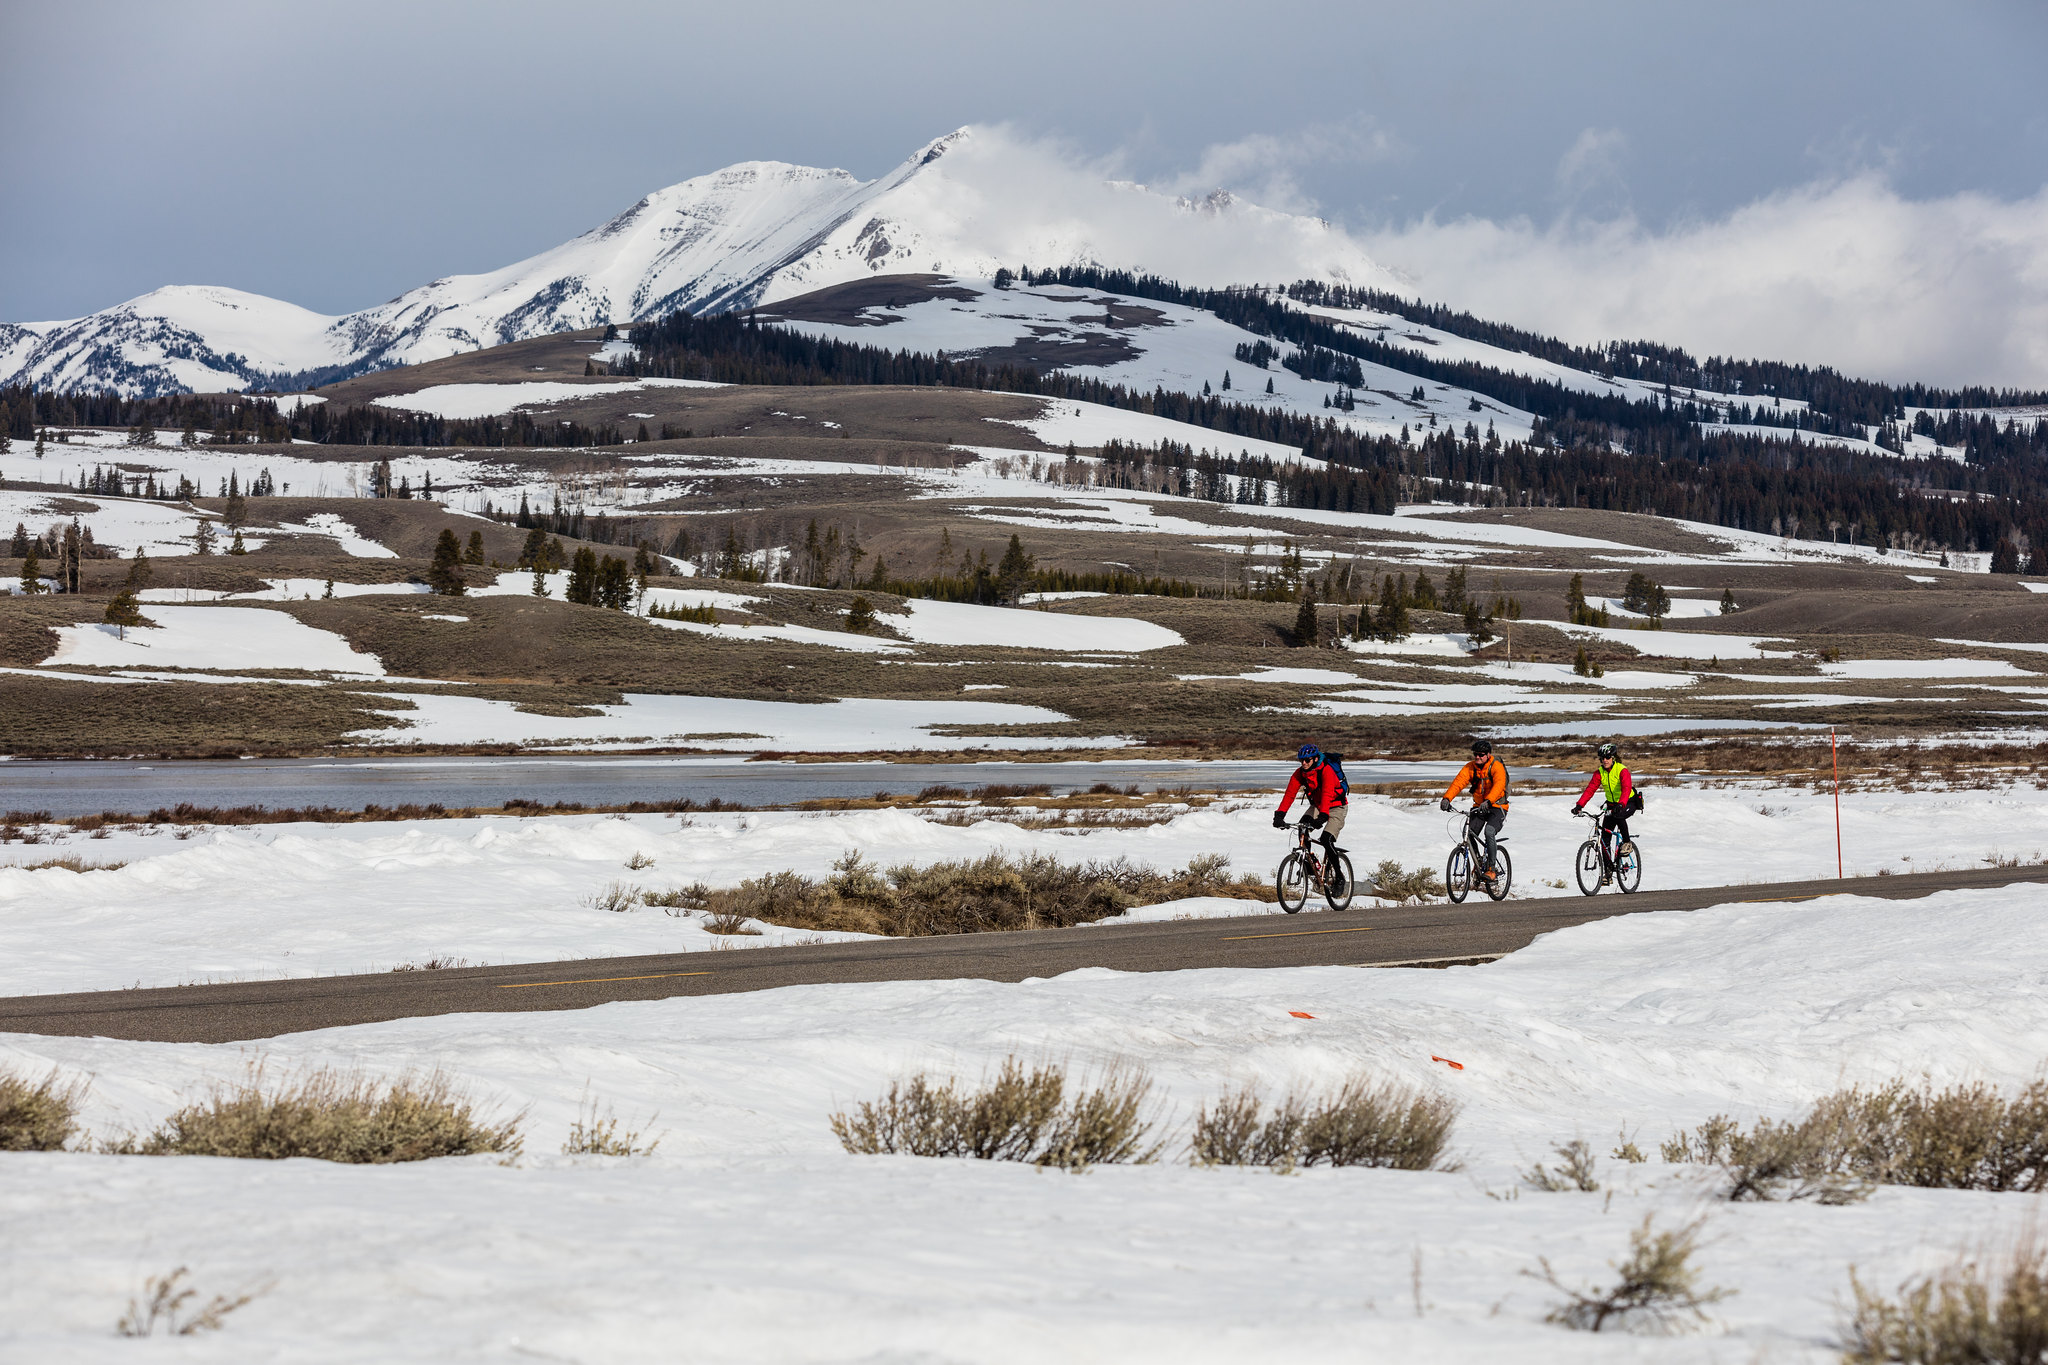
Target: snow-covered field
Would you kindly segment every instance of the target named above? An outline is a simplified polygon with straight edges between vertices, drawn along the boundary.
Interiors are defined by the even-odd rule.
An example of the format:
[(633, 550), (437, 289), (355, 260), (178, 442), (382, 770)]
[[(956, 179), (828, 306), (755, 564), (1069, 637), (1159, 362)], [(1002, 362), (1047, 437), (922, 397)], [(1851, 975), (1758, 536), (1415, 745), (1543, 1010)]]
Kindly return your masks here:
[[(1226, 970), (1130, 975), (1093, 970), (1016, 984), (946, 981), (810, 987), (544, 1013), (445, 1016), (285, 1036), (257, 1045), (171, 1045), (7, 1035), (0, 1064), (92, 1081), (86, 1120), (100, 1134), (150, 1127), (184, 1099), (264, 1058), (274, 1076), (314, 1064), (447, 1072), (503, 1113), (525, 1111), (526, 1154), (386, 1167), (51, 1153), (0, 1157), (6, 1274), (0, 1277), (0, 1355), (25, 1360), (120, 1361), (143, 1350), (111, 1329), (146, 1277), (186, 1265), (202, 1296), (268, 1288), (216, 1336), (161, 1344), (184, 1358), (344, 1361), (1299, 1361), (1826, 1362), (1851, 1270), (1879, 1289), (2022, 1234), (2035, 1219), (2034, 1197), (1886, 1188), (1856, 1206), (1715, 1203), (1707, 1171), (1658, 1161), (1657, 1142), (1716, 1113), (1785, 1116), (1837, 1086), (1899, 1078), (2015, 1084), (2034, 1076), (2048, 1039), (2048, 949), (2031, 887), (1892, 902), (1845, 898), (1627, 917), (1555, 933), (1501, 963), (1445, 970)], [(1005, 1164), (846, 1155), (825, 1118), (918, 1068), (975, 1078), (1011, 1052), (1094, 1070), (1120, 1062), (1144, 1067), (1168, 1149), (1160, 1164), (1070, 1175)], [(1195, 1108), (1234, 1086), (1330, 1085), (1358, 1072), (1419, 1085), (1457, 1101), (1456, 1172), (1192, 1169), (1180, 1153)], [(1604, 1283), (1644, 1217), (1667, 1229), (1704, 1214), (1701, 1285), (1733, 1291), (1700, 1330), (1677, 1338), (1576, 1333), (1543, 1322), (1561, 1296), (1532, 1274), (1546, 1258), (1568, 1284)], [(1645, 1165), (1600, 1159), (1601, 1193), (1540, 1193), (1518, 1174), (1573, 1137), (1604, 1153), (1627, 1135), (1652, 1155)], [(557, 1156), (578, 1110), (593, 1099), (662, 1144), (650, 1157)]]
[[(855, 848), (883, 866), (977, 857), (992, 850), (1177, 868), (1204, 854), (1227, 854), (1234, 869), (1267, 875), (1286, 847), (1268, 819), (1278, 794), (1176, 813), (1164, 823), (1128, 828), (1027, 829), (997, 818), (962, 827), (933, 823), (913, 811), (518, 817), (409, 822), (204, 828), (182, 841), (166, 829), (0, 847), (0, 994), (379, 970), (441, 957), (481, 964), (711, 948), (716, 940), (697, 921), (646, 908), (620, 914), (592, 907), (590, 898), (617, 882), (654, 891), (700, 881), (718, 887), (783, 869), (824, 877), (837, 859)], [(1832, 807), (1824, 796), (1757, 785), (1712, 790), (1652, 784), (1634, 827), (1649, 888), (1826, 878), (1837, 870)], [(1996, 857), (2048, 858), (2048, 795), (2028, 787), (1998, 792), (1845, 793), (1842, 804), (1845, 863), (1850, 875), (1977, 866)], [(1570, 866), (1588, 826), (1569, 817), (1572, 794), (1518, 793), (1507, 830), (1518, 897), (1578, 896)], [(1455, 822), (1433, 805), (1358, 794), (1344, 841), (1362, 872), (1388, 857), (1406, 866), (1442, 867)], [(20, 870), (59, 854), (128, 864), (115, 871)], [(1174, 905), (1165, 914), (1269, 913), (1268, 903)], [(764, 926), (758, 946), (808, 938), (808, 933)], [(625, 866), (636, 853), (655, 861), (642, 871)]]

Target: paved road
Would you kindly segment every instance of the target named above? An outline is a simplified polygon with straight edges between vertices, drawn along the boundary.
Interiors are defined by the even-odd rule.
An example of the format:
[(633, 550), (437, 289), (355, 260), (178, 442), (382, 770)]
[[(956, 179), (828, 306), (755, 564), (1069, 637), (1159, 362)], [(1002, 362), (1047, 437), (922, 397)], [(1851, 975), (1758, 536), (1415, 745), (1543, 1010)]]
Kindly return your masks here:
[(1843, 892), (1904, 900), (1950, 889), (2048, 881), (2048, 866), (1638, 893), (1437, 905), (1203, 920), (509, 965), (499, 967), (276, 980), (218, 985), (0, 998), (0, 1031), (182, 1042), (228, 1042), (321, 1028), (455, 1012), (579, 1009), (614, 1001), (754, 991), (794, 985), (955, 978), (1014, 981), (1094, 966), (1134, 972), (1224, 967), (1445, 965), (1493, 959), (1524, 947), (1541, 933), (1625, 913), (1692, 909), (1733, 902), (1794, 901)]

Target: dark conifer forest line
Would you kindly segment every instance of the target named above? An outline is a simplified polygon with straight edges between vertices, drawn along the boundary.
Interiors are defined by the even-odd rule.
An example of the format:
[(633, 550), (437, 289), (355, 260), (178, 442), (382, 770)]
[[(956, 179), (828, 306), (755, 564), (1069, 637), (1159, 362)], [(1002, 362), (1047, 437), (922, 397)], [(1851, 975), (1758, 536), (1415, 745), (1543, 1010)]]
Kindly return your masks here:
[[(2048, 548), (2048, 421), (2024, 424), (1960, 412), (1919, 414), (1910, 428), (1964, 451), (1963, 460), (1912, 459), (1843, 448), (1814, 438), (1879, 430), (1880, 445), (1898, 445), (1907, 408), (1949, 409), (2048, 403), (2048, 393), (1888, 384), (1847, 378), (1825, 367), (1707, 358), (1646, 341), (1582, 347), (1383, 293), (1303, 281), (1284, 291), (1191, 289), (1159, 278), (1093, 267), (1000, 273), (999, 288), (1013, 280), (1094, 289), (1206, 310), (1262, 339), (1238, 349), (1256, 369), (1276, 361), (1308, 377), (1359, 386), (1362, 363), (1385, 365), (1421, 380), (1457, 386), (1536, 415), (1533, 439), (1507, 442), (1473, 424), (1416, 427), (1408, 440), (1353, 431), (1334, 419), (1282, 411), (1212, 393), (1143, 392), (1082, 375), (814, 338), (741, 312), (697, 317), (683, 311), (630, 328), (637, 356), (613, 364), (611, 373), (760, 385), (889, 385), (962, 388), (1084, 401), (1161, 416), (1215, 431), (1214, 450), (1168, 444), (1149, 450), (1107, 449), (1103, 479), (1222, 501), (1271, 496), (1285, 506), (1386, 513), (1401, 501), (1435, 497), (1484, 505), (1580, 507), (1659, 514), (1772, 534), (1913, 549), (1992, 551), (2008, 541)], [(274, 402), (237, 394), (144, 398), (0, 388), (0, 431), (19, 442), (50, 426), (144, 427), (199, 444), (272, 444), (295, 440), (350, 446), (469, 447), (586, 447), (624, 444), (620, 429), (514, 415), (458, 420), (363, 405), (312, 404), (282, 413)], [(1428, 340), (1390, 326), (1371, 336), (1315, 316), (1304, 308), (1365, 309), (1605, 376), (1669, 386), (1661, 395), (1591, 394), (1468, 361), (1430, 357)], [(1319, 464), (1277, 463), (1229, 452), (1233, 437), (1296, 445)]]

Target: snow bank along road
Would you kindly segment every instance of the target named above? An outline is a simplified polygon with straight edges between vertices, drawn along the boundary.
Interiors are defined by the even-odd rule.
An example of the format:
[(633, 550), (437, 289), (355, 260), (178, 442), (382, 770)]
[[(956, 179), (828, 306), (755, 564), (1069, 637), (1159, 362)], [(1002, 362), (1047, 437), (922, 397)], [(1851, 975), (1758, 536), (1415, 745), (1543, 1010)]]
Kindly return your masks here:
[(1445, 965), (1494, 959), (1525, 947), (1542, 933), (1633, 913), (1694, 910), (1717, 905), (1808, 900), (1838, 894), (1905, 900), (1948, 890), (2048, 881), (2048, 866), (1661, 891), (1574, 899), (1423, 905), (1282, 917), (1210, 918), (1034, 931), (876, 940), (808, 946), (600, 958), (465, 969), (303, 978), (213, 985), (0, 998), (0, 1033), (93, 1036), (160, 1042), (229, 1042), (332, 1027), (453, 1013), (578, 1010), (610, 1002), (757, 991), (788, 986), (966, 978), (1016, 982), (1087, 968), (1150, 972), (1205, 968)]

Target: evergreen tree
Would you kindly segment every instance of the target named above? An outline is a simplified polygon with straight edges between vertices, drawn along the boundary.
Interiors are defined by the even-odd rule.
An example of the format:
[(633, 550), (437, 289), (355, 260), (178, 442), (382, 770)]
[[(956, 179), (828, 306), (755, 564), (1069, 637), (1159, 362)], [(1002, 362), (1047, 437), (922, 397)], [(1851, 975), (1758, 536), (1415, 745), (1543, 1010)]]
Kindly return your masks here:
[(530, 594), (541, 599), (549, 596), (546, 562), (544, 558), (538, 558), (533, 561), (533, 574)]
[(240, 489), (236, 474), (231, 471), (227, 491), (227, 499), (223, 519), (225, 525), (238, 529), (246, 523), (247, 515), (246, 502)]
[(547, 535), (543, 529), (535, 527), (530, 530), (516, 562), (516, 567), (523, 568), (534, 567), (546, 559)]
[(199, 521), (193, 537), (195, 543), (194, 554), (202, 556), (211, 556), (214, 552), (215, 534), (210, 520), (203, 518)]
[(1273, 378), (1269, 376), (1265, 386), (1265, 393), (1271, 395), (1275, 393), (1274, 382)]
[(595, 604), (608, 609), (629, 610), (631, 595), (631, 579), (626, 560), (606, 554), (600, 563), (593, 595)]
[(1586, 624), (1590, 609), (1585, 595), (1582, 574), (1574, 573), (1570, 579), (1566, 595), (1567, 620), (1574, 624)]
[(1434, 585), (1425, 572), (1419, 569), (1410, 594), (1413, 603), (1418, 609), (1435, 610), (1439, 605), (1438, 595)]
[(1994, 574), (2017, 574), (2021, 573), (2018, 549), (2010, 539), (2001, 539), (1993, 550), (1990, 565), (1990, 572)]
[(1630, 576), (1625, 587), (1622, 605), (1627, 611), (1638, 614), (1646, 614), (1650, 603), (1652, 583), (1641, 571), (1633, 571)]
[(226, 553), (237, 556), (246, 555), (248, 551), (244, 543), (242, 532), (238, 527), (234, 532), (230, 548)]
[(20, 559), (25, 557), (29, 553), (30, 539), (24, 523), (18, 521), (11, 541), (10, 558)]
[(41, 567), (37, 544), (31, 540), (23, 557), (20, 572), (20, 582), (21, 592), (26, 595), (35, 595), (46, 591), (41, 579)]
[(462, 596), (467, 592), (461, 565), (462, 548), (452, 528), (443, 528), (437, 540), (427, 581), (434, 593), (446, 596)]
[(471, 530), (463, 560), (465, 564), (482, 566), (486, 563), (485, 544), (481, 530)]
[(596, 553), (586, 545), (578, 548), (570, 563), (568, 579), (564, 594), (567, 601), (582, 605), (595, 605), (597, 585), (598, 565)]
[(1463, 628), (1475, 646), (1482, 646), (1494, 638), (1491, 618), (1485, 614), (1477, 600), (1467, 599), (1463, 611)]
[(1591, 667), (1585, 646), (1580, 645), (1577, 650), (1573, 665), (1573, 672), (1579, 676), (1589, 676)]
[(1465, 566), (1461, 565), (1449, 571), (1446, 575), (1442, 604), (1443, 610), (1454, 613), (1463, 612), (1468, 604), (1467, 571)]
[(1382, 640), (1395, 641), (1404, 638), (1411, 632), (1405, 593), (1405, 577), (1383, 578), (1378, 616), (1375, 623), (1375, 632)]
[(1002, 603), (1014, 605), (1031, 587), (1035, 563), (1035, 559), (1024, 551), (1018, 535), (1013, 533), (1005, 553), (996, 570), (996, 587)]
[(1304, 585), (1292, 636), (1292, 643), (1298, 647), (1311, 647), (1319, 644), (1319, 625), (1317, 617), (1314, 585), (1312, 581)]
[(322, 597), (323, 600), (331, 600), (334, 596), (334, 581), (330, 578), (325, 581)]
[(1725, 615), (1734, 613), (1738, 609), (1737, 604), (1732, 592), (1732, 586), (1724, 586), (1724, 590), (1720, 600), (1720, 614)]
[(636, 542), (633, 570), (636, 577), (644, 579), (658, 570), (646, 541)]
[(123, 586), (108, 603), (103, 617), (104, 622), (117, 625), (117, 638), (125, 639), (125, 628), (150, 626), (154, 624), (142, 615), (136, 594), (132, 588)]

